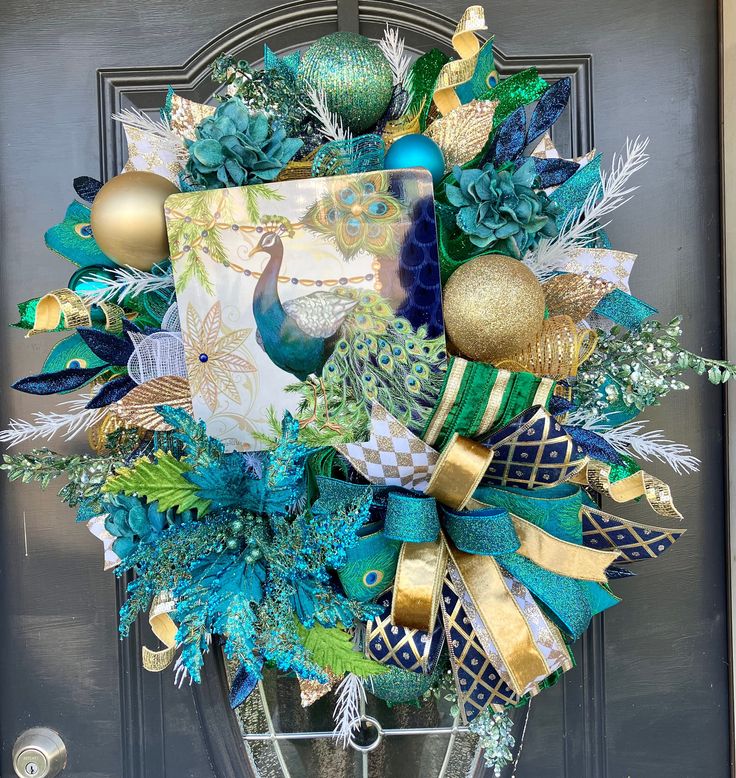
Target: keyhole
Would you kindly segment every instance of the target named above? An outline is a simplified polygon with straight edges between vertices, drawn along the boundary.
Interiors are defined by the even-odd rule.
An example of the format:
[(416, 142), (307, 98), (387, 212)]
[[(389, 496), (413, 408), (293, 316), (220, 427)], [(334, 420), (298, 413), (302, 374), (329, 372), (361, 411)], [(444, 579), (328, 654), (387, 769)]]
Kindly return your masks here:
[(36, 763), (30, 762), (26, 765), (25, 770), (26, 774), (30, 776), (36, 776), (39, 772), (39, 768)]

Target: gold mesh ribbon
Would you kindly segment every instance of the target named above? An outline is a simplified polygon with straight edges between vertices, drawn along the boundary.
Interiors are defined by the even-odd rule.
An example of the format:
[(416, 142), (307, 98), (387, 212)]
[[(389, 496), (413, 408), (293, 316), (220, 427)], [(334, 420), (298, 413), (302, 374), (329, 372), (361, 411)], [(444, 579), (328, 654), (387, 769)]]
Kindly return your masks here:
[[(40, 298), (36, 307), (33, 326), (27, 335), (56, 331), (60, 325), (66, 330), (93, 326), (89, 307), (77, 293), (68, 288), (61, 288), (48, 293)], [(117, 305), (110, 303), (99, 303), (98, 307), (103, 311), (106, 321), (106, 330), (117, 333), (122, 331), (123, 310)]]
[(153, 600), (149, 613), (149, 624), (154, 634), (164, 645), (164, 649), (155, 651), (145, 646), (142, 649), (142, 662), (145, 669), (151, 672), (161, 672), (169, 666), (174, 658), (176, 650), (176, 638), (177, 626), (169, 614), (175, 609), (175, 602), (170, 592), (161, 592)]
[(312, 167), (316, 149), (301, 160), (289, 162), (281, 171), (277, 178), (278, 181), (299, 180), (312, 177)]
[(537, 336), (527, 344), (521, 352), (507, 359), (501, 360), (495, 363), (497, 367), (515, 371), (526, 371), (538, 376), (545, 376), (557, 379), (561, 379), (576, 375), (580, 365), (593, 353), (597, 339), (595, 332), (588, 329), (578, 330), (572, 317), (563, 315), (546, 318), (541, 330)]
[(614, 284), (601, 278), (597, 278), (586, 273), (580, 274), (569, 273), (556, 276), (544, 283), (545, 304), (551, 316), (565, 315), (570, 317), (575, 322), (579, 322), (588, 317), (599, 302), (615, 288)]
[(434, 89), (433, 100), (440, 113), (444, 116), (461, 104), (455, 90), (457, 86), (470, 80), (475, 71), (480, 50), (480, 42), (476, 34), (477, 30), (487, 30), (483, 7), (478, 5), (468, 7), (459, 21), (452, 38), (452, 45), (460, 58), (444, 65), (439, 75)]
[(627, 502), (643, 496), (654, 511), (662, 516), (682, 519), (683, 517), (674, 505), (670, 489), (667, 484), (656, 477), (643, 471), (638, 472), (615, 482), (611, 482), (610, 477), (611, 469), (609, 465), (596, 461), (589, 461), (582, 470), (571, 479), (572, 482), (587, 486), (619, 503)]

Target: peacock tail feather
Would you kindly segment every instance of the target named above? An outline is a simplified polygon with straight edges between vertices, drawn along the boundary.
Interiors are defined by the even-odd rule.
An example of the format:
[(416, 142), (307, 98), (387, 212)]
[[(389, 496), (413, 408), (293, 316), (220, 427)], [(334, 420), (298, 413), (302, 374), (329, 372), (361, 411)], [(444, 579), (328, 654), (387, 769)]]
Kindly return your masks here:
[[(326, 363), (322, 374), (328, 402), (329, 419), (343, 428), (338, 432), (317, 429), (326, 421), (322, 392), (318, 392), (317, 423), (304, 428), (304, 442), (310, 445), (326, 445), (364, 437), (369, 425), (370, 408), (376, 401), (413, 431), (421, 433), (438, 398), (444, 375), (446, 358), (445, 343), (443, 336), (430, 338), (425, 327), (413, 328), (407, 319), (396, 315), (389, 305), (379, 294), (370, 291), (342, 289), (337, 292), (358, 299), (358, 303), (345, 320), (332, 354)], [(303, 418), (308, 418), (312, 411), (314, 392), (311, 384), (305, 383), (292, 387), (303, 394)]]

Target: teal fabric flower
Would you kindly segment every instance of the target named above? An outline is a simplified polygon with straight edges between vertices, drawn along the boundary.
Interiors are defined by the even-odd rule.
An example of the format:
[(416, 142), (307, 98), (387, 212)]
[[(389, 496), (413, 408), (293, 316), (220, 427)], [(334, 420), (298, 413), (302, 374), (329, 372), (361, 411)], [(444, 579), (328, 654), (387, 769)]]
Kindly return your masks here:
[(197, 141), (187, 141), (189, 159), (185, 168), (187, 182), (190, 187), (211, 189), (245, 185), (273, 181), (302, 146), (302, 140), (287, 137), (286, 131), (279, 123), (273, 122), (262, 112), (250, 113), (243, 100), (238, 97), (233, 97), (220, 105), (213, 115), (203, 120), (197, 128)]
[(139, 542), (151, 542), (157, 539), (166, 528), (175, 522), (185, 521), (193, 517), (192, 511), (188, 511), (183, 514), (176, 514), (172, 508), (162, 514), (158, 509), (158, 503), (146, 504), (138, 498), (121, 494), (113, 494), (104, 496), (103, 503), (106, 512), (105, 529), (117, 538), (113, 543), (113, 550), (122, 559), (131, 552)]
[(520, 259), (529, 251), (535, 248), (542, 237), (554, 237), (557, 233), (555, 218), (558, 213), (558, 208), (543, 191), (537, 191), (533, 188), (537, 174), (533, 159), (529, 159), (514, 172), (510, 170), (497, 170), (489, 164), (480, 169), (463, 170), (457, 166), (452, 171), (458, 185), (447, 185), (445, 190), (448, 201), (458, 209), (456, 220), (458, 227), (466, 234), (474, 245)]

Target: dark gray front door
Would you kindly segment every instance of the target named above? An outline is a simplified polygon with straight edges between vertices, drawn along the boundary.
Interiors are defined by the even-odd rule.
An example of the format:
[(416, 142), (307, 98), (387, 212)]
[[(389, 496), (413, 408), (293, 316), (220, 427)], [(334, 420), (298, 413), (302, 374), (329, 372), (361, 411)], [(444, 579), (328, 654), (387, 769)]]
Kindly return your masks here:
[[(436, 14), (459, 18), (465, 4), (455, 0), (414, 3), (298, 2), (282, 13), (253, 0), (117, 2), (113, 0), (69, 0), (62, 4), (4, 0), (0, 44), (1, 281), (4, 318), (12, 321), (14, 303), (66, 284), (69, 267), (44, 249), (42, 232), (62, 216), (75, 175), (119, 172), (121, 147), (110, 130), (107, 113), (132, 94), (143, 109), (161, 103), (157, 83), (170, 81), (202, 100), (212, 95), (198, 50), (209, 46), (209, 59), (225, 44), (257, 60), (263, 39), (284, 50), (343, 26), (378, 37), (386, 15), (403, 30), (411, 47), (446, 46), (453, 27)], [(631, 579), (613, 585), (625, 602), (599, 619), (577, 649), (578, 668), (534, 701), (518, 776), (533, 778), (715, 778), (729, 774), (729, 726), (722, 397), (717, 389), (695, 381), (692, 388), (648, 415), (654, 428), (663, 428), (692, 447), (703, 463), (701, 475), (679, 479), (655, 464), (650, 470), (670, 482), (689, 532), (676, 548)], [(619, 212), (609, 231), (615, 247), (640, 254), (632, 278), (634, 291), (660, 309), (663, 317), (685, 313), (686, 346), (717, 357), (721, 344), (717, 50), (717, 0), (526, 0), (495, 0), (485, 8), (507, 71), (536, 62), (552, 77), (574, 72), (576, 93), (562, 147), (578, 153), (591, 142), (609, 157), (631, 136), (650, 135), (653, 160), (639, 176), (640, 197)], [(54, 497), (27, 486), (8, 486), (2, 478), (3, 518), (0, 527), (0, 724), (3, 778), (12, 776), (11, 749), (16, 736), (27, 727), (46, 724), (61, 732), (70, 754), (66, 774), (78, 778), (233, 778), (249, 774), (238, 729), (223, 700), (222, 663), (210, 661), (206, 685), (195, 692), (173, 689), (171, 674), (151, 675), (139, 671), (140, 635), (121, 645), (117, 639), (118, 590), (113, 576), (103, 573), (99, 544)], [(362, 760), (333, 759), (325, 741), (294, 757), (303, 767), (292, 775), (437, 775), (445, 743), (435, 748), (392, 748), (365, 773)], [(49, 343), (5, 331), (0, 387), (39, 368)], [(45, 402), (4, 389), (0, 395), (0, 418), (28, 417)], [(317, 719), (301, 720), (272, 688), (272, 713), (292, 726), (320, 729)], [(650, 520), (643, 508), (627, 505), (626, 516)], [(417, 719), (394, 709), (393, 722), (418, 724)]]

